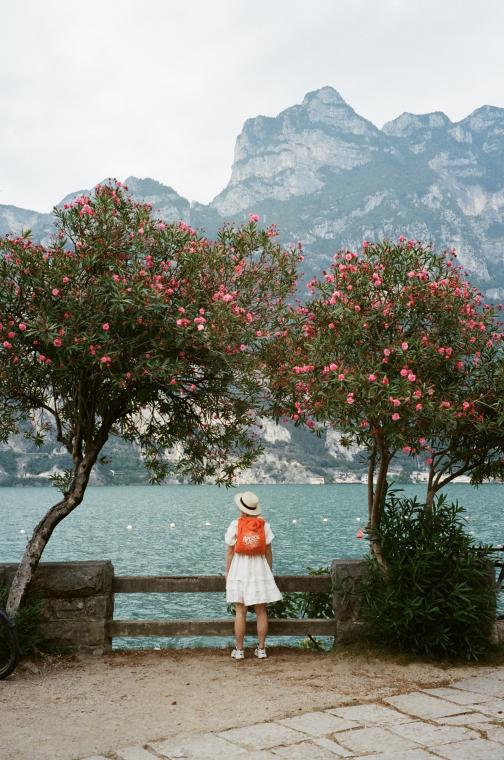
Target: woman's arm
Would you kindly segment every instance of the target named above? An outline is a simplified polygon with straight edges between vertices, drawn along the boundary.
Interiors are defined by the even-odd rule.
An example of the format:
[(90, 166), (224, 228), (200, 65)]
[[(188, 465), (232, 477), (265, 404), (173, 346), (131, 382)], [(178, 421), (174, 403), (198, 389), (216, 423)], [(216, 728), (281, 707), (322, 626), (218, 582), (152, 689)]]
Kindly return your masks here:
[(266, 554), (265, 552), (266, 559), (271, 570), (272, 568), (272, 548), (270, 543), (266, 547)]
[(230, 567), (234, 554), (234, 546), (229, 546), (228, 544), (226, 554), (226, 569), (225, 573), (226, 577), (227, 579), (227, 577)]

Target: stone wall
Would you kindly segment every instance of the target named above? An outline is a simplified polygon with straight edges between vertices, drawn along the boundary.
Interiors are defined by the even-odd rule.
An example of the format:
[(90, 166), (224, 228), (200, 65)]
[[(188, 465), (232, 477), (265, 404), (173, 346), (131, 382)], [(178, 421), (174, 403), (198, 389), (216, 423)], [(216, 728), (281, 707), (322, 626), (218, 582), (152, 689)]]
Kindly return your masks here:
[[(47, 643), (63, 651), (76, 653), (101, 654), (110, 650), (110, 639), (108, 635), (108, 626), (113, 617), (114, 597), (112, 589), (114, 570), (111, 561), (85, 561), (81, 562), (41, 563), (37, 569), (31, 592), (43, 601), (43, 610), (41, 618), (41, 635)], [(9, 586), (17, 566), (13, 564), (0, 564), (0, 586)]]
[(360, 616), (360, 603), (359, 584), (366, 570), (366, 560), (348, 559), (333, 560), (331, 567), (331, 575), (333, 587), (333, 605), (336, 623), (336, 630), (335, 643), (349, 643), (362, 637), (363, 625)]

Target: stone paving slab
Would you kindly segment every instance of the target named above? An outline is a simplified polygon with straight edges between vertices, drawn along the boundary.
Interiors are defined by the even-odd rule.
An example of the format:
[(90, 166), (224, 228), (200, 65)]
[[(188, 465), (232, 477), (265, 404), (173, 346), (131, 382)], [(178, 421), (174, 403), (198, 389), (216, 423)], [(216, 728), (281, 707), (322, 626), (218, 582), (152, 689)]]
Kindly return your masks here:
[(433, 719), (434, 723), (441, 725), (464, 726), (470, 726), (477, 723), (479, 725), (494, 719), (490, 716), (486, 716), (481, 713), (471, 711), (471, 712), (453, 716), (447, 716)]
[(461, 707), (445, 700), (441, 699), (419, 692), (411, 692), (411, 693), (385, 698), (385, 702), (397, 708), (403, 712), (417, 717), (429, 719), (439, 717), (458, 714), (465, 711)]
[[(484, 732), (484, 737), (502, 744), (504, 744), (504, 725), (498, 725), (485, 723), (481, 723), (474, 726), (476, 728)], [(504, 750), (503, 752), (503, 758), (504, 756)]]
[(494, 742), (482, 739), (470, 740), (430, 748), (434, 752), (441, 757), (450, 760), (503, 760), (503, 751), (502, 746)]
[(221, 740), (225, 740), (246, 749), (268, 749), (282, 745), (288, 745), (298, 743), (306, 739), (306, 734), (300, 732), (278, 723), (267, 722), (239, 728), (232, 729), (216, 734)]
[(383, 727), (373, 726), (341, 732), (337, 736), (338, 742), (356, 753), (399, 752), (404, 750), (416, 748), (417, 745), (411, 740), (400, 736)]
[(335, 708), (325, 711), (348, 720), (366, 725), (389, 725), (402, 723), (412, 721), (412, 717), (399, 712), (393, 708), (373, 703), (354, 705), (347, 707)]
[(220, 760), (224, 757), (227, 760), (233, 760), (238, 756), (246, 756), (247, 752), (243, 749), (226, 741), (223, 739), (211, 733), (205, 733), (165, 741), (149, 743), (148, 747), (153, 749), (162, 757), (172, 760), (176, 758), (186, 758), (189, 760)]
[(333, 756), (342, 757), (349, 757), (353, 756), (353, 752), (344, 748), (335, 741), (331, 739), (327, 738), (317, 738), (313, 740), (315, 744), (326, 749), (330, 750), (333, 754)]
[(285, 747), (272, 748), (271, 751), (275, 757), (282, 757), (291, 760), (335, 760), (338, 756), (335, 752), (319, 745), (311, 741), (303, 741), (303, 742)]
[(475, 739), (480, 738), (480, 734), (473, 730), (459, 726), (433, 725), (429, 723), (421, 721), (417, 721), (398, 725), (395, 725), (390, 729), (399, 735), (416, 742), (426, 747), (433, 745), (458, 742), (467, 739)]
[(319, 737), (332, 733), (358, 727), (360, 725), (357, 721), (345, 719), (326, 712), (316, 711), (289, 718), (276, 721), (276, 722), (293, 729), (309, 734), (310, 736)]
[(134, 747), (130, 747), (119, 749), (115, 753), (120, 760), (155, 760), (156, 756), (151, 752), (145, 749), (141, 746)]
[(485, 714), (490, 716), (495, 719), (500, 720), (504, 720), (504, 699), (498, 699), (490, 702), (481, 703), (477, 705), (477, 711)]
[[(370, 754), (354, 756), (353, 760), (434, 760), (434, 755), (429, 752), (419, 748), (397, 752), (388, 752), (370, 755)], [(475, 757), (473, 760), (477, 760)]]
[(499, 698), (504, 698), (504, 682), (491, 676), (475, 676), (455, 682), (455, 683), (451, 685), (458, 689), (465, 689), (469, 691), (475, 692)]
[(427, 694), (453, 702), (460, 705), (470, 705), (492, 700), (493, 696), (488, 694), (484, 694), (464, 689), (446, 687), (448, 688), (435, 688), (422, 690)]

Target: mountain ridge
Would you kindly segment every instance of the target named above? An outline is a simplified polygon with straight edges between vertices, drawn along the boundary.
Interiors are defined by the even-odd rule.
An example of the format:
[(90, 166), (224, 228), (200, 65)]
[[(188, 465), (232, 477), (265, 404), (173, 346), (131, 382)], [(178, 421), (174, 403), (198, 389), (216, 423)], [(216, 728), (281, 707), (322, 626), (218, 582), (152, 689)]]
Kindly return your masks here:
[[(183, 220), (213, 236), (225, 220), (241, 223), (251, 213), (260, 214), (262, 224), (277, 223), (283, 244), (303, 243), (305, 272), (309, 277), (327, 267), (336, 249), (360, 247), (362, 240), (392, 239), (404, 234), (413, 239), (431, 240), (438, 249), (457, 249), (460, 261), (488, 298), (504, 299), (504, 108), (484, 104), (456, 123), (440, 110), (426, 114), (403, 113), (379, 128), (360, 115), (330, 86), (307, 93), (302, 102), (285, 109), (276, 116), (257, 116), (246, 120), (236, 142), (229, 184), (208, 204), (191, 203), (173, 188), (154, 179), (130, 177), (126, 182), (134, 198), (152, 202), (156, 213), (167, 221)], [(319, 440), (286, 425), (273, 428), (267, 423), (261, 433), (266, 453), (242, 478), (243, 482), (301, 482), (318, 477), (354, 482), (366, 471), (358, 451), (342, 447), (334, 430)], [(50, 441), (42, 452), (31, 451), (18, 437), (10, 448), (0, 447), (0, 484), (45, 483), (55, 468), (64, 466), (64, 456)], [(37, 241), (50, 242), (52, 215), (5, 205), (0, 206), (0, 234), (18, 233), (30, 226)], [(114, 471), (131, 473), (132, 482), (145, 482), (146, 476), (138, 451), (116, 441), (111, 452)], [(403, 479), (416, 479), (421, 465), (406, 460), (400, 464)], [(97, 468), (97, 482), (119, 482), (110, 469)], [(62, 203), (87, 190), (67, 195)]]

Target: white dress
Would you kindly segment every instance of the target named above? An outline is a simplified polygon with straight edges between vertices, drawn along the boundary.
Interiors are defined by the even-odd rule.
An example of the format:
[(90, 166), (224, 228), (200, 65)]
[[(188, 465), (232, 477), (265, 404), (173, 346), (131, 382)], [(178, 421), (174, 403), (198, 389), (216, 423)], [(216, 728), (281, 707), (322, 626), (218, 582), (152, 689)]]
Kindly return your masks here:
[[(242, 603), (249, 607), (258, 604), (275, 602), (282, 599), (282, 595), (275, 582), (272, 572), (264, 555), (248, 555), (234, 553), (226, 581), (226, 602), (231, 603)], [(232, 546), (236, 545), (238, 520), (234, 520), (229, 526), (225, 534), (225, 541), (227, 545)], [(265, 521), (265, 530), (266, 544), (270, 544), (274, 537), (269, 523)]]

